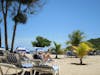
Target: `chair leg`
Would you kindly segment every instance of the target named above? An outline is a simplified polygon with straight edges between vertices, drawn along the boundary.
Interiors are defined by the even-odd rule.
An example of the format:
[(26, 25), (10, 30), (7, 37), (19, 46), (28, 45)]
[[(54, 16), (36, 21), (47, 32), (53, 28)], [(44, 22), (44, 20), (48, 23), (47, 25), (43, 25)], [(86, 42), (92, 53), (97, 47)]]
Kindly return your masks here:
[(15, 68), (16, 70), (16, 75), (18, 75), (17, 68)]
[(34, 74), (32, 75), (36, 75), (36, 70), (34, 70)]
[(59, 75), (59, 71), (56, 71), (54, 75)]
[(32, 75), (32, 69), (30, 72), (30, 75)]
[(0, 65), (0, 69), (1, 75), (3, 75), (3, 73)]
[(25, 73), (24, 69), (23, 72), (20, 74), (22, 75), (26, 74)]

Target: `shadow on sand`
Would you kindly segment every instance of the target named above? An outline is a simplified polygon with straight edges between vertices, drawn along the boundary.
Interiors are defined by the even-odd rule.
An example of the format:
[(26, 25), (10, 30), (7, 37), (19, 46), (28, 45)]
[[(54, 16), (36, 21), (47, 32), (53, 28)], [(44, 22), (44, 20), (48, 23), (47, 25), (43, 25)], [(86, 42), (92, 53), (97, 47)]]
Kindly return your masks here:
[(84, 64), (76, 63), (70, 63), (73, 65), (88, 65), (86, 64), (82, 63)]

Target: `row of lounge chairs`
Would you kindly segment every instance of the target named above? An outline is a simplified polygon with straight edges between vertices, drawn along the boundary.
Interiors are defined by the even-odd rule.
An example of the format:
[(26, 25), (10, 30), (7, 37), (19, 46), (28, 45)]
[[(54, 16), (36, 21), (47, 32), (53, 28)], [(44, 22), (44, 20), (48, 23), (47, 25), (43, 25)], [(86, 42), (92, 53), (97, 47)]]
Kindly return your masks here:
[(13, 53), (8, 53), (4, 56), (1, 56), (6, 58), (3, 58), (3, 62), (1, 59), (0, 68), (0, 75), (14, 75), (12, 74), (19, 75), (25, 75), (26, 72), (31, 73), (28, 75), (36, 75), (37, 71), (38, 72), (40, 73), (37, 75), (43, 75), (44, 72), (46, 75), (46, 73), (50, 73), (52, 75), (59, 75), (59, 69), (54, 70), (56, 69), (52, 66), (42, 64), (41, 66), (39, 63), (43, 63), (42, 60), (36, 59), (23, 61), (19, 58), (22, 57), (20, 55), (16, 53), (17, 54)]

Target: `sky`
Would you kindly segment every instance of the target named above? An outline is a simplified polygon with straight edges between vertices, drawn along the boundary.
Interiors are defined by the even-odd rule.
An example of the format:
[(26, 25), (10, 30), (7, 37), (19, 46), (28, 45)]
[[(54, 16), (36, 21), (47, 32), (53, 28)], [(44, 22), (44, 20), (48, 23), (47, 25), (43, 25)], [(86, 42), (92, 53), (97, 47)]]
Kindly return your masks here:
[[(34, 49), (33, 48), (31, 42), (34, 41), (37, 36), (41, 36), (48, 39), (52, 41), (56, 41), (56, 42), (61, 44), (63, 48), (66, 47), (65, 42), (69, 40), (68, 37), (68, 35), (72, 33), (73, 31), (78, 30), (79, 30), (85, 33), (86, 38), (84, 39), (87, 40), (92, 38), (96, 38), (100, 37), (100, 0), (47, 0), (46, 4), (43, 7), (37, 14), (29, 16), (26, 24), (19, 24), (17, 29), (15, 43), (15, 49), (18, 46), (24, 47), (30, 50)], [(9, 23), (8, 27), (9, 41), (8, 39), (9, 43), (11, 42), (11, 35), (13, 28), (12, 24), (11, 26), (10, 23), (14, 24), (9, 20), (8, 21)], [(3, 31), (2, 29), (2, 33), (4, 33)], [(9, 45), (10, 48), (10, 44)]]

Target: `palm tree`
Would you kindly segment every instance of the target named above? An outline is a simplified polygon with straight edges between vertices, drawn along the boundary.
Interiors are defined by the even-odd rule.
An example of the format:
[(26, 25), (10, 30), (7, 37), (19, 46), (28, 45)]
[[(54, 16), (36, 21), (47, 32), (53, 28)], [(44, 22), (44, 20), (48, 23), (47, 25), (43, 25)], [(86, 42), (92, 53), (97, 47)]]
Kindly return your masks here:
[(24, 18), (22, 13), (20, 13), (21, 5), (21, 1), (19, 1), (19, 7), (18, 5), (17, 15), (15, 15), (13, 19), (15, 24), (14, 26), (12, 38), (11, 47), (11, 52), (13, 52), (14, 42), (15, 40), (16, 30), (18, 23), (23, 23), (26, 21), (26, 17), (24, 22), (23, 22), (23, 18)]
[(26, 23), (27, 18), (25, 14), (22, 13), (21, 9), (21, 5), (22, 5), (24, 1), (22, 3), (22, 0), (18, 0), (18, 4), (20, 4), (18, 6), (17, 15), (14, 16), (13, 20), (15, 24), (14, 25), (13, 33), (12, 37), (11, 48), (11, 52), (13, 52), (14, 44), (16, 32), (17, 27), (18, 23), (24, 23), (22, 24)]
[(55, 46), (54, 50), (56, 54), (56, 57), (54, 58), (58, 58), (58, 53), (61, 49), (61, 44), (56, 44), (58, 43), (54, 42), (54, 46)]
[(9, 5), (9, 0), (5, 1), (7, 0), (1, 0), (0, 2), (2, 14), (3, 14), (4, 26), (4, 30), (5, 42), (5, 49), (8, 50), (8, 40), (7, 27), (7, 18)]
[(85, 42), (80, 43), (78, 46), (72, 46), (75, 52), (80, 59), (80, 65), (84, 64), (83, 63), (83, 61), (82, 60), (85, 55), (87, 55), (87, 54), (91, 49), (92, 51), (92, 47), (90, 47), (90, 45)]
[[(3, 20), (4, 21), (4, 36), (5, 36), (5, 48), (6, 48), (6, 50), (8, 50), (8, 33), (7, 32), (8, 30), (7, 30), (7, 17), (8, 17), (8, 15), (11, 15), (11, 17), (14, 17), (14, 18), (17, 17), (18, 15), (23, 15), (24, 16), (24, 18), (26, 18), (25, 16), (28, 14), (34, 14), (34, 12), (35, 12), (40, 9), (43, 5), (44, 3), (43, 0), (0, 0), (0, 12), (2, 12)], [(14, 31), (13, 30), (12, 43), (11, 43), (11, 50), (13, 50), (14, 38), (16, 33), (16, 28), (17, 28), (17, 25), (18, 23), (24, 23), (22, 22), (23, 20), (22, 20), (23, 18), (21, 17), (21, 19), (18, 20), (22, 20), (22, 21), (19, 21), (19, 22), (16, 21), (15, 23), (15, 19), (14, 19), (15, 25), (14, 25)], [(36, 8), (37, 10), (34, 9)], [(25, 19), (24, 19), (25, 22)], [(17, 6), (19, 6), (17, 7)], [(22, 6), (21, 5), (22, 5)], [(9, 13), (10, 12), (10, 13)], [(18, 18), (17, 18), (18, 19)]]
[[(0, 11), (2, 13), (2, 16), (3, 16), (3, 21), (4, 21), (4, 39), (5, 39), (5, 49), (8, 50), (8, 32), (7, 31), (9, 30), (7, 29), (7, 18), (9, 14), (8, 14), (9, 10), (13, 3), (12, 2), (15, 2), (15, 0), (0, 0)], [(16, 1), (18, 1), (16, 0)], [(16, 6), (15, 7), (16, 7)]]
[[(26, 23), (27, 20), (27, 16), (26, 15), (29, 14), (29, 13), (32, 14), (33, 11), (34, 9), (33, 8), (35, 8), (35, 5), (37, 5), (36, 3), (39, 2), (40, 0), (16, 0), (17, 3), (18, 3), (17, 15), (14, 16), (13, 20), (15, 24), (14, 24), (13, 36), (12, 36), (12, 42), (11, 42), (11, 52), (13, 52), (13, 47), (14, 47), (14, 40), (15, 40), (16, 31), (18, 23), (23, 23), (23, 24)], [(23, 8), (25, 6), (25, 8)], [(23, 5), (25, 5), (23, 6)], [(23, 9), (22, 9), (23, 8)], [(33, 14), (34, 14), (34, 13)]]
[(26, 23), (27, 18), (25, 14), (19, 13), (13, 18), (15, 19), (13, 19), (15, 23), (13, 31), (12, 41), (11, 46), (11, 52), (13, 52), (14, 43), (15, 39), (16, 31), (18, 23), (24, 23), (22, 24)]
[(66, 43), (69, 44), (72, 46), (77, 46), (81, 43), (79, 42), (82, 42), (83, 38), (85, 37), (83, 32), (79, 31), (81, 30), (77, 30), (75, 31), (71, 34), (68, 35), (70, 36), (68, 36), (70, 40)]

